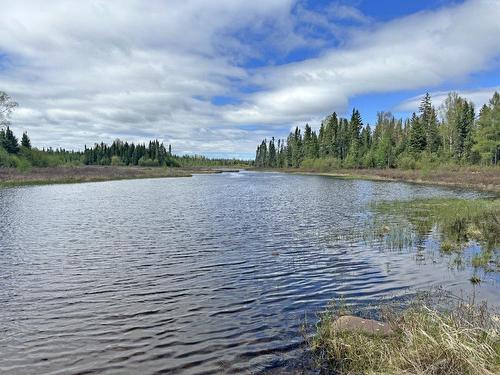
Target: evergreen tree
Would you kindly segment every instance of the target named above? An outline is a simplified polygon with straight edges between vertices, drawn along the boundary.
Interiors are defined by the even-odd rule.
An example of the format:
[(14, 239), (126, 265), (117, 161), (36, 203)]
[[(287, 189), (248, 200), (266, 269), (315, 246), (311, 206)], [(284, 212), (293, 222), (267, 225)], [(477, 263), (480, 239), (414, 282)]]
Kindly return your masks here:
[(474, 123), (474, 109), (473, 104), (466, 101), (467, 100), (462, 100), (458, 102), (460, 104), (458, 116), (456, 122), (456, 129), (454, 133), (456, 134), (456, 140), (454, 146), (454, 153), (456, 158), (460, 160), (469, 159), (471, 154), (472, 146), (472, 135)]
[(420, 114), (420, 121), (426, 137), (426, 147), (427, 151), (432, 152), (437, 152), (441, 142), (440, 141), (438, 130), (438, 122), (436, 113), (435, 109), (432, 105), (430, 94), (426, 92), (426, 94), (422, 100), (419, 108)]
[(21, 138), (21, 143), (22, 147), (29, 149), (31, 149), (31, 143), (30, 139), (27, 134), (27, 132), (23, 132), (22, 139)]
[(2, 138), (2, 145), (5, 150), (9, 153), (13, 154), (17, 154), (19, 151), (19, 147), (18, 140), (13, 133), (9, 126), (7, 126), (5, 131), (1, 138)]
[(273, 167), (273, 168), (277, 166), (277, 157), (275, 143), (274, 137), (273, 136), (271, 140), (269, 143), (269, 150), (268, 163), (267, 163), (269, 167)]
[(481, 109), (476, 130), (474, 136), (474, 144), (472, 149), (483, 163), (497, 165), (500, 163), (500, 94), (496, 91), (488, 105), (484, 105)]
[(410, 123), (409, 148), (412, 152), (417, 154), (425, 150), (427, 145), (427, 137), (426, 130), (420, 118), (414, 113), (413, 113)]
[(349, 154), (352, 159), (353, 163), (357, 164), (359, 160), (360, 152), (361, 140), (360, 138), (362, 126), (363, 126), (361, 116), (358, 110), (353, 109), (349, 126), (349, 138), (350, 142), (349, 149)]
[(304, 153), (303, 152), (303, 141), (300, 129), (296, 127), (293, 137), (292, 150), (292, 166), (298, 168), (302, 162)]

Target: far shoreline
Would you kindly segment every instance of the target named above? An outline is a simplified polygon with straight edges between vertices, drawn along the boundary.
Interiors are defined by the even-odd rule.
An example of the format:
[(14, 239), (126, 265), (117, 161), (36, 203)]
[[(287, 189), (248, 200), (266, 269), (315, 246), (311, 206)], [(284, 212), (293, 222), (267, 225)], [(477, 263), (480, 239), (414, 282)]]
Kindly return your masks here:
[(440, 168), (428, 170), (379, 169), (340, 169), (324, 171), (302, 168), (246, 168), (251, 171), (273, 172), (304, 175), (321, 176), (349, 179), (355, 179), (375, 181), (402, 182), (438, 186), (470, 189), (493, 193), (500, 195), (500, 168), (496, 167), (456, 167), (445, 169)]
[(241, 168), (213, 167), (150, 167), (128, 166), (67, 166), (36, 168), (32, 168), (26, 171), (20, 171), (14, 168), (0, 168), (0, 187), (80, 183), (135, 179), (190, 177), (196, 174), (213, 174), (225, 172), (238, 172), (242, 169), (258, 172), (272, 172), (293, 174), (376, 181), (401, 182), (438, 186), (469, 189), (492, 193), (500, 196), (500, 168), (490, 167), (457, 167), (445, 169), (441, 168), (426, 170), (380, 169), (340, 169), (324, 171), (304, 168), (261, 168), (249, 167)]
[(234, 169), (211, 167), (149, 167), (127, 166), (61, 166), (56, 167), (32, 168), (26, 171), (20, 171), (14, 168), (0, 168), (0, 188), (5, 187), (11, 187), (41, 185), (62, 184), (82, 183), (137, 179), (164, 178), (185, 177), (191, 177), (196, 174), (213, 174), (227, 172), (238, 172), (240, 169)]

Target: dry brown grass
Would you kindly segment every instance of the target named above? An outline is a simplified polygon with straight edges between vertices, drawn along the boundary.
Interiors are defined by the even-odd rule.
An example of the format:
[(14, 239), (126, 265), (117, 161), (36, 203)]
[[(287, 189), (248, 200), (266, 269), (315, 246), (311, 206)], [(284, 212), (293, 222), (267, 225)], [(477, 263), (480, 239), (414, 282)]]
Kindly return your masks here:
[(323, 372), (344, 375), (367, 374), (472, 375), (485, 375), (500, 374), (500, 323), (497, 316), (488, 311), (485, 305), (473, 305), (460, 303), (451, 310), (444, 312), (431, 308), (424, 304), (412, 306), (402, 312), (389, 314), (388, 320), (395, 330), (396, 334), (386, 337), (355, 332), (337, 331), (333, 324), (339, 315), (339, 309), (331, 308), (322, 315), (310, 344), (317, 365)]
[(303, 168), (295, 169), (280, 169), (276, 170), (292, 173), (300, 173), (321, 175), (348, 178), (361, 178), (374, 180), (397, 181), (403, 181), (417, 183), (431, 184), (478, 189), (500, 193), (500, 167), (462, 166), (449, 166), (433, 169), (423, 170), (383, 169), (340, 169), (324, 171)]
[(159, 168), (161, 167), (131, 167), (109, 166), (80, 166), (78, 167), (58, 167), (36, 168), (23, 172), (13, 168), (0, 168), (0, 186), (33, 185), (40, 184), (67, 183), (88, 182), (127, 179), (154, 178), (173, 177), (188, 177), (195, 173), (203, 173), (212, 172), (207, 169)]

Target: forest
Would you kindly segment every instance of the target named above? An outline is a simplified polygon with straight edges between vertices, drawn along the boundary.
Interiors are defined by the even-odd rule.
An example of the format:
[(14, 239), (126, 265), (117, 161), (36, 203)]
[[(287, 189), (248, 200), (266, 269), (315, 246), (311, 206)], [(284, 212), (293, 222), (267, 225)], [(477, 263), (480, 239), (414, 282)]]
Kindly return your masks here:
[(357, 109), (353, 109), (350, 119), (338, 117), (336, 113), (330, 115), (321, 123), (318, 133), (307, 123), (302, 131), (298, 126), (284, 139), (263, 140), (257, 148), (255, 162), (256, 167), (271, 168), (303, 168), (323, 170), (339, 168), (389, 168), (416, 169), (452, 163), (462, 165), (467, 164), (498, 165), (500, 157), (500, 95), (496, 91), (488, 104), (483, 105), (477, 116), (473, 103), (455, 93), (449, 93), (442, 105), (437, 109), (433, 106), (429, 92), (424, 96), (419, 107), (419, 112), (406, 119), (397, 119), (389, 112), (379, 112), (373, 129), (369, 124), (364, 126), (361, 115)]
[(171, 145), (166, 146), (157, 140), (135, 144), (117, 139), (110, 145), (100, 142), (91, 147), (84, 146), (84, 151), (73, 151), (60, 148), (37, 149), (31, 146), (31, 141), (27, 133), (23, 132), (20, 143), (8, 125), (5, 129), (0, 129), (0, 167), (13, 167), (21, 170), (25, 170), (31, 167), (46, 167), (90, 165), (136, 166), (155, 167), (187, 167), (232, 166), (249, 164), (248, 162), (236, 159), (209, 158), (198, 155), (185, 155), (179, 156), (173, 154)]
[(166, 146), (157, 140), (136, 144), (116, 139), (111, 145), (101, 142), (90, 147), (84, 146), (84, 151), (74, 151), (61, 148), (54, 149), (48, 148), (39, 149), (32, 147), (30, 138), (26, 131), (22, 134), (20, 142), (10, 127), (9, 117), (18, 105), (10, 96), (4, 92), (0, 91), (0, 167), (15, 168), (23, 171), (33, 167), (46, 167), (90, 165), (137, 166), (196, 167), (245, 165), (249, 162), (236, 159), (209, 158), (198, 155), (184, 155), (180, 156), (172, 154), (172, 145)]

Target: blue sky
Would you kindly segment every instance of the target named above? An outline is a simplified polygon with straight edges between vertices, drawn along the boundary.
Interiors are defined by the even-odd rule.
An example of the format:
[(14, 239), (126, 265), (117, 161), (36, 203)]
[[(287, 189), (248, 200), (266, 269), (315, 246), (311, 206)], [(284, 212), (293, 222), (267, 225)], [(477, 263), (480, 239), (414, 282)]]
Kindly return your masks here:
[(28, 131), (35, 146), (80, 149), (85, 145), (119, 138), (136, 142), (156, 138), (172, 144), (175, 152), (250, 158), (261, 138), (285, 137), (292, 127), (308, 123), (315, 127), (332, 111), (348, 116), (354, 106), (360, 110), (365, 123), (374, 124), (377, 111), (390, 111), (404, 118), (417, 108), (419, 98), (429, 90), (437, 107), (449, 91), (457, 91), (481, 106), (500, 86), (500, 0), (434, 1), (364, 0), (342, 1), (261, 0), (247, 1), (220, 0), (216, 1), (188, 0), (182, 2), (126, 0), (121, 1), (93, 0), (78, 2), (59, 0), (44, 3), (34, 0), (6, 0), (0, 15), (0, 89), (9, 93), (20, 105), (10, 122), (17, 132)]

